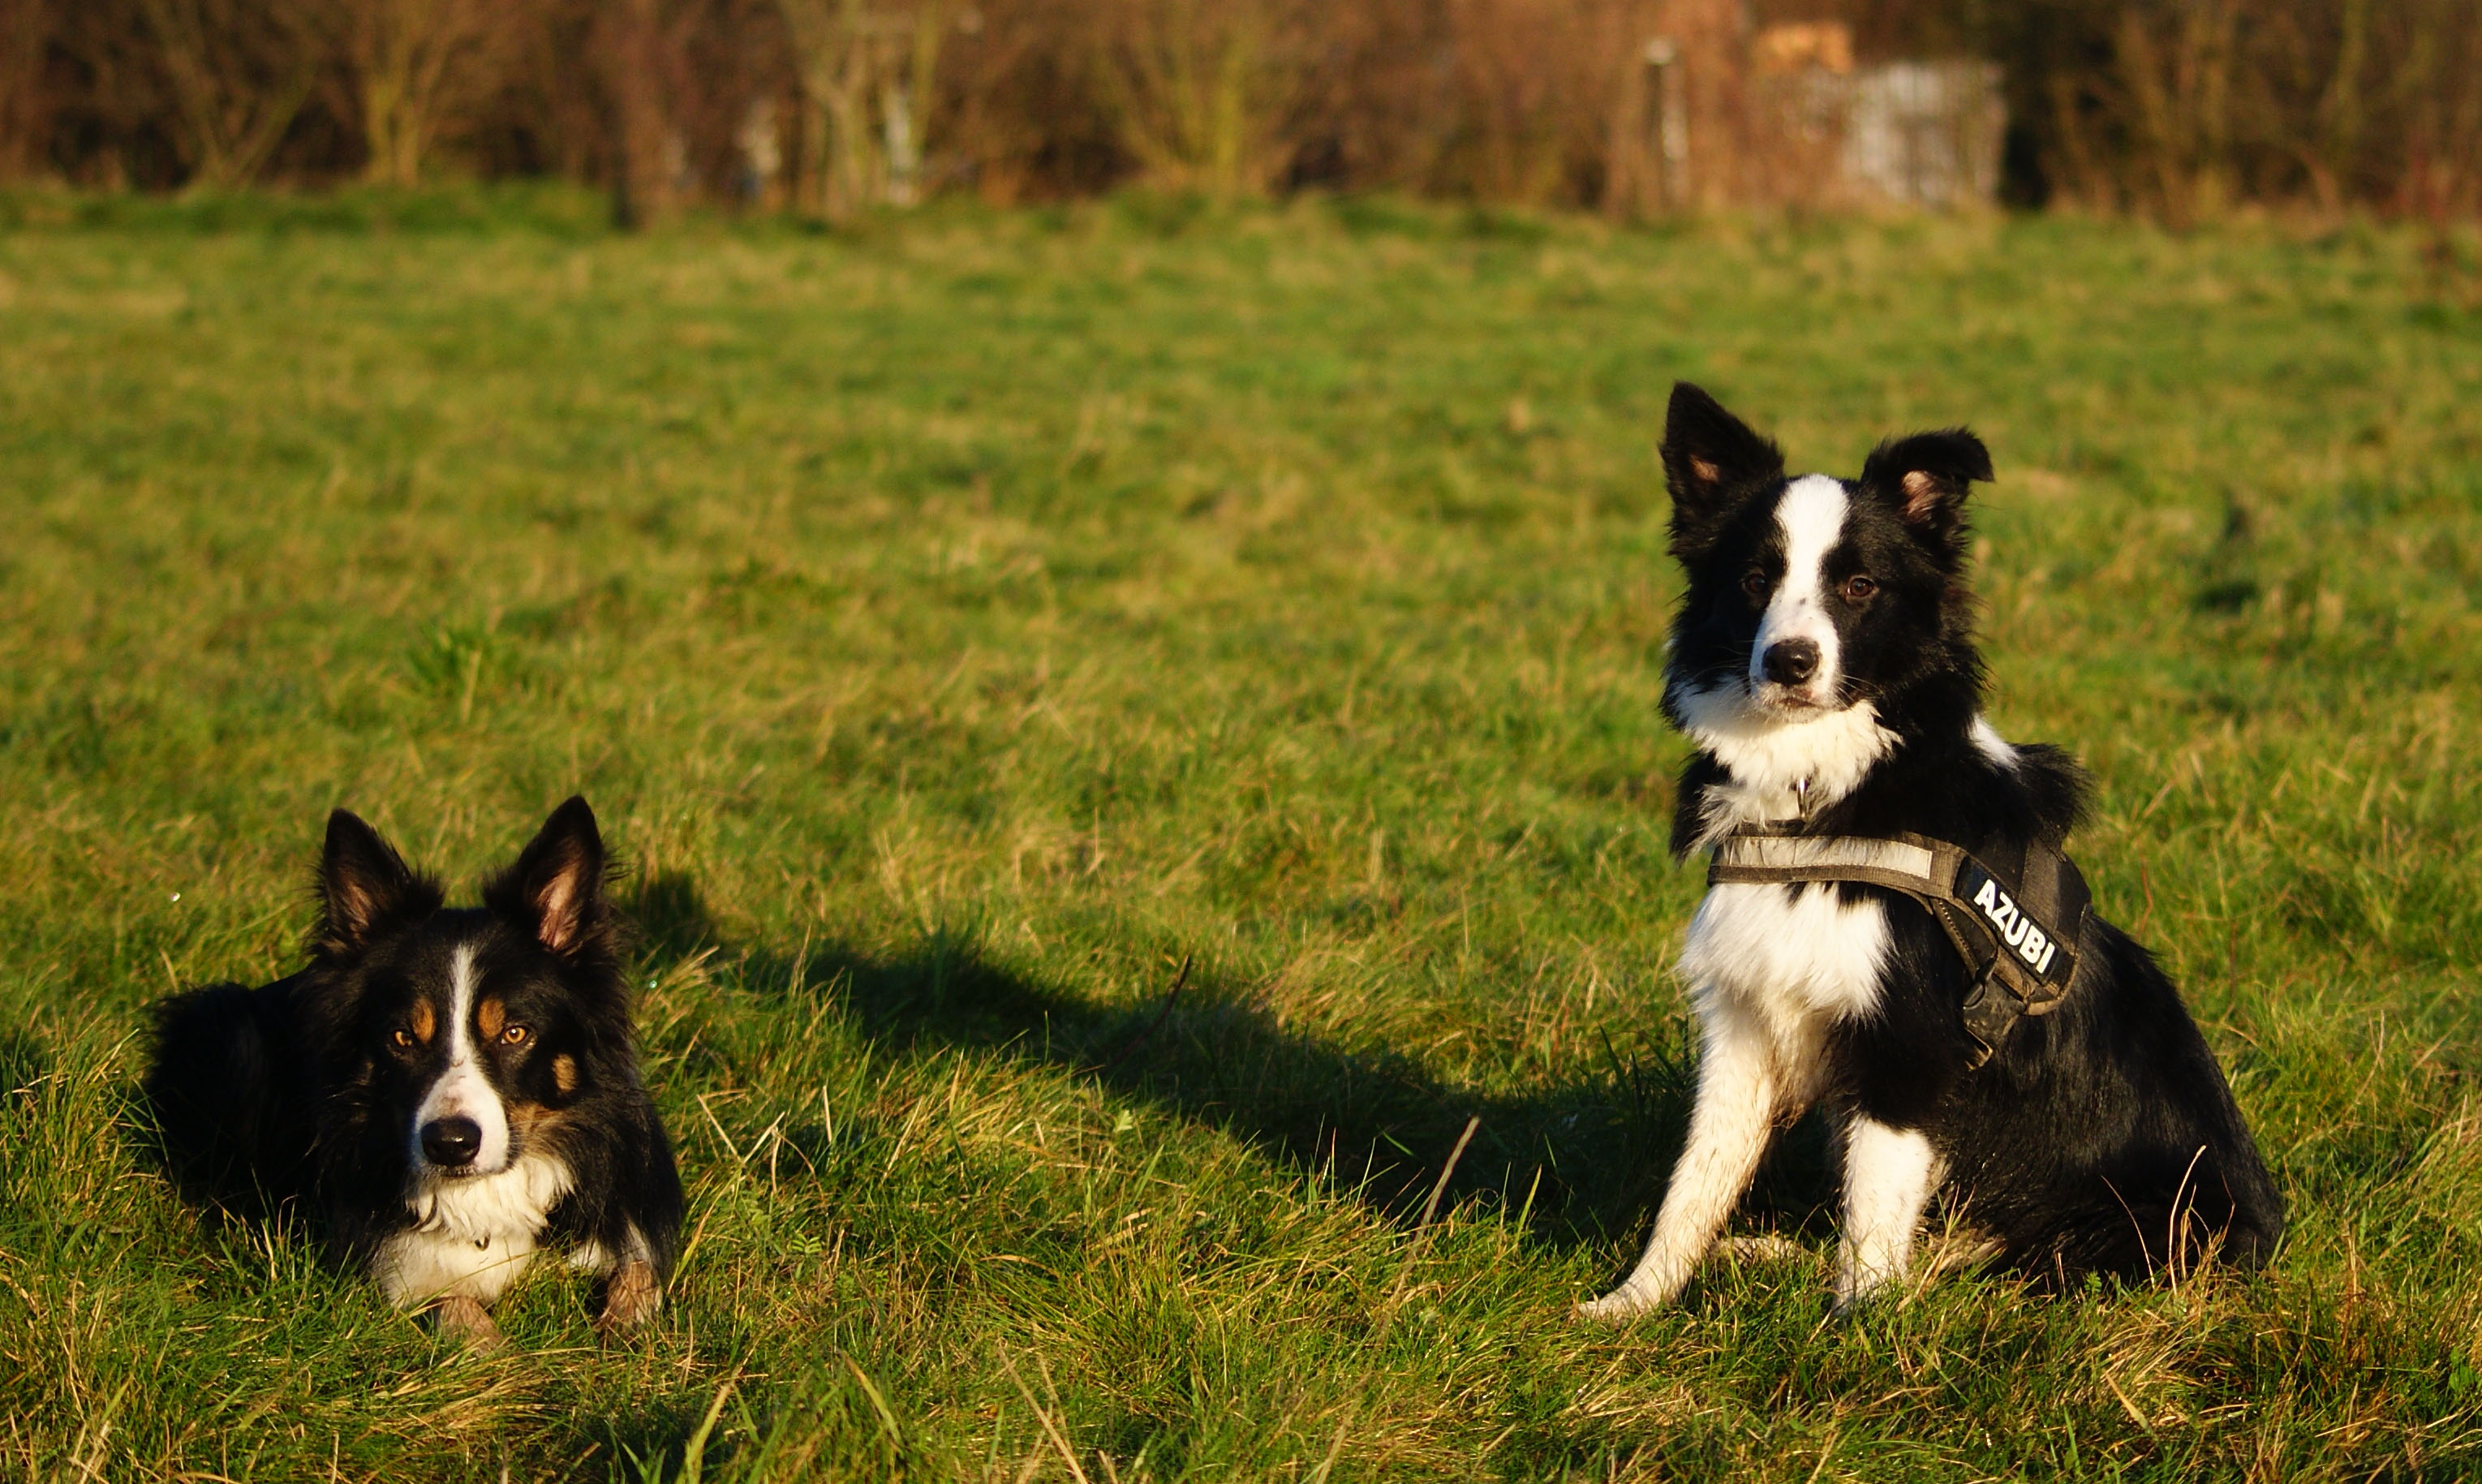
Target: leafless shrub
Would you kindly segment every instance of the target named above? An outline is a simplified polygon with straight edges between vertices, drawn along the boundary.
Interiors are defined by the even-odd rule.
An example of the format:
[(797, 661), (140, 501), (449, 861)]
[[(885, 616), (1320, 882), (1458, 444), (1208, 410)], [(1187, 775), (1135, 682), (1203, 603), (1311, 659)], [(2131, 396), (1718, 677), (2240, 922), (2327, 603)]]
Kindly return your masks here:
[(252, 183), (312, 93), (325, 54), (309, 0), (137, 0), (136, 8), (172, 109), (167, 122), (197, 185), (229, 189)]
[(2167, 4), (2125, 4), (2113, 19), (2114, 63), (2105, 75), (2127, 139), (2128, 190), (2177, 225), (2220, 211), (2232, 198), (2233, 91), (2240, 14), (2238, 0), (2176, 0)]
[(2356, 204), (2402, 211), (2433, 199), (2470, 214), (2482, 148), (2482, 99), (2469, 83), (2482, 58), (2482, 9), (2465, 0), (2020, 0), (1970, 40), (2007, 62), (2021, 126), (2041, 148), (2040, 163), (2072, 196), (2099, 208), (2137, 210), (2180, 225), (2242, 201), (2296, 202), (2333, 212)]
[(489, 97), (515, 46), (515, 30), (503, 15), (511, 0), (339, 0), (328, 16), (350, 94), (350, 106), (367, 151), (365, 177), (375, 182), (409, 187), (420, 180), (424, 162), (443, 130), (461, 126)]
[(1305, 8), (1279, 0), (1097, 0), (1092, 14), (1093, 78), (1122, 147), (1150, 184), (1223, 196), (1257, 193), (1278, 182), (1295, 148), (1286, 127), (1309, 82), (1311, 20)]
[(2384, 17), (2382, 51), (2407, 59), (2401, 133), (2403, 169), (2387, 199), (2390, 205), (2421, 216), (2442, 228), (2450, 218), (2470, 218), (2482, 209), (2482, 14), (2467, 0), (2418, 0), (2403, 13)]

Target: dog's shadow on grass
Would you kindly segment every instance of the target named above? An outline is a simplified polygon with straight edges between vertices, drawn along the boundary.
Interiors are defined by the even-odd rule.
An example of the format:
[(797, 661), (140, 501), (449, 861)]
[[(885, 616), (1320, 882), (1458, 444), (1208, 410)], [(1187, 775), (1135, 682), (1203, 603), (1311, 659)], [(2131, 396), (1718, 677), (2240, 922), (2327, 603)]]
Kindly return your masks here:
[[(1569, 1075), (1518, 1093), (1485, 1093), (1444, 1083), (1413, 1057), (1385, 1047), (1342, 1045), (1281, 1024), (1252, 989), (1195, 964), (1144, 1004), (1105, 1004), (992, 964), (973, 938), (934, 933), (901, 955), (878, 956), (838, 944), (810, 944), (806, 957), (753, 947), (743, 959), (741, 979), (761, 996), (800, 982), (828, 989), (871, 1040), (892, 1049), (978, 1048), (1057, 1068), (1185, 1120), (1216, 1127), (1403, 1224), (1467, 1202), (1495, 1203), (1534, 1239), (1568, 1247), (1641, 1237), (1685, 1131), (1695, 1072), (1686, 1048), (1599, 1047), (1599, 1055)], [(1831, 1174), (1826, 1141), (1813, 1118), (1780, 1142), (1745, 1206), (1758, 1223), (1790, 1231), (1820, 1229)], [(683, 958), (720, 941), (692, 884), (674, 875), (648, 879), (631, 907), (656, 958)], [(1469, 1120), (1475, 1132), (1460, 1153), (1456, 1147)]]

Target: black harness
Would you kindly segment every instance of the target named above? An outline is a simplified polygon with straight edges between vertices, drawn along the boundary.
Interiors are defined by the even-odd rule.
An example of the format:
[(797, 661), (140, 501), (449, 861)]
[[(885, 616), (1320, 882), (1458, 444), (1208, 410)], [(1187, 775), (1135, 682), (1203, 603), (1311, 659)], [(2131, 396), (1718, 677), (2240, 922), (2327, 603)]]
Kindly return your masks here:
[(1979, 1047), (1971, 1066), (1986, 1063), (2020, 1017), (2046, 1015), (2059, 1006), (2072, 983), (2091, 897), (2078, 868), (2057, 850), (2038, 842), (2026, 844), (2020, 861), (1989, 862), (1951, 843), (1906, 833), (1884, 837), (1803, 835), (1799, 823), (1740, 826), (1718, 842), (1709, 867), (1708, 885), (1856, 882), (1899, 891), (1921, 903), (1943, 929), (1968, 970), (1971, 985), (1961, 1010), (1965, 1026)]

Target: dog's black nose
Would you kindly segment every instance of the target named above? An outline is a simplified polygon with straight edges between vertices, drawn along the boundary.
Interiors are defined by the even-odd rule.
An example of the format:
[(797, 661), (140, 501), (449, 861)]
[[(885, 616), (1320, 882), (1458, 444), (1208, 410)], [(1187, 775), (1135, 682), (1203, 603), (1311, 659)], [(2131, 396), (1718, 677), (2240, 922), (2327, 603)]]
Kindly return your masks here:
[(483, 1131), (474, 1120), (462, 1117), (451, 1117), (434, 1121), (424, 1126), (419, 1135), (425, 1156), (435, 1165), (455, 1168), (471, 1164), (478, 1154)]
[(1809, 639), (1787, 639), (1769, 646), (1763, 654), (1761, 668), (1765, 678), (1778, 684), (1796, 685), (1807, 682), (1816, 672), (1820, 658), (1819, 647)]

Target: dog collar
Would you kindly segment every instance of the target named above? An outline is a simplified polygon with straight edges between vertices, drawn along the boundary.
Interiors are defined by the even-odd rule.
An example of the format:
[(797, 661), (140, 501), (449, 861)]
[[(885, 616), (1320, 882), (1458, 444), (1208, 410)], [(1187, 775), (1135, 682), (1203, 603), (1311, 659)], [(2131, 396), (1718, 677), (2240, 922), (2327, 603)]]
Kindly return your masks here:
[(1807, 835), (1799, 821), (1741, 826), (1718, 841), (1709, 866), (1708, 885), (1853, 882), (1899, 891), (1920, 902), (1940, 924), (1967, 967), (1973, 985), (1961, 1009), (1966, 1027), (1977, 1046), (1974, 1068), (1989, 1060), (2020, 1017), (2045, 1015), (2057, 1008), (2072, 985), (2091, 896), (2080, 872), (2063, 853), (2039, 842), (2027, 843), (2018, 861), (1985, 860), (1953, 843), (1908, 833), (1878, 836)]

